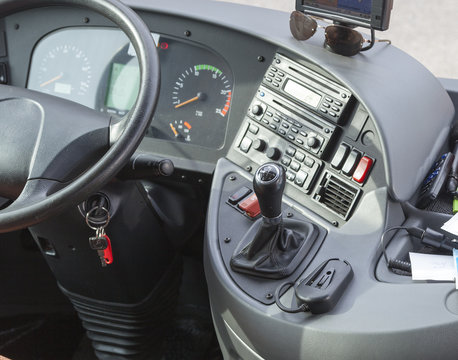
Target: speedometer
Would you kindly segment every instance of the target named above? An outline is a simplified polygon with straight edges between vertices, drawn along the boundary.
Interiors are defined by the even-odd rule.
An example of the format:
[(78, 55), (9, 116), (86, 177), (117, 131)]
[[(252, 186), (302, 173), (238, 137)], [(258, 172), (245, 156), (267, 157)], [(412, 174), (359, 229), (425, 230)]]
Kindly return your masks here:
[(67, 44), (63, 44), (55, 47), (48, 51), (41, 59), (38, 64), (38, 67), (33, 77), (29, 78), (28, 88), (75, 101), (85, 96), (91, 84), (91, 65), (89, 59), (86, 54), (75, 45)]

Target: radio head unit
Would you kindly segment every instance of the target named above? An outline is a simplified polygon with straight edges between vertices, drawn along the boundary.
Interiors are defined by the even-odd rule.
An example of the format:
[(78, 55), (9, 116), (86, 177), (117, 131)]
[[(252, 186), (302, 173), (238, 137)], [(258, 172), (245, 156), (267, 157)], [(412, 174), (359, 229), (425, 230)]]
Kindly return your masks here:
[(308, 14), (330, 19), (342, 24), (359, 26), (368, 28), (372, 28), (376, 30), (387, 30), (389, 26), (390, 15), (393, 4), (393, 0), (296, 0), (296, 10), (304, 12)]
[(283, 55), (277, 53), (274, 58), (263, 79), (263, 85), (277, 92), (282, 96), (292, 101), (301, 107), (313, 112), (320, 117), (335, 123), (340, 124), (345, 120), (348, 106), (354, 100), (350, 91), (336, 82), (317, 73), (294, 61)]

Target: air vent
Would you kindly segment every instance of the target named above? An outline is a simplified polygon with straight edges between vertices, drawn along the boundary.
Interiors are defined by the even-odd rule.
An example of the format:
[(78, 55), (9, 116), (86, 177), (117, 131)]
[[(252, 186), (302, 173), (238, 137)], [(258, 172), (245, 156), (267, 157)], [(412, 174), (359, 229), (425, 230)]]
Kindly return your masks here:
[(315, 200), (325, 207), (345, 220), (347, 220), (357, 200), (360, 190), (341, 180), (335, 176), (329, 173), (326, 173), (313, 197), (314, 201)]

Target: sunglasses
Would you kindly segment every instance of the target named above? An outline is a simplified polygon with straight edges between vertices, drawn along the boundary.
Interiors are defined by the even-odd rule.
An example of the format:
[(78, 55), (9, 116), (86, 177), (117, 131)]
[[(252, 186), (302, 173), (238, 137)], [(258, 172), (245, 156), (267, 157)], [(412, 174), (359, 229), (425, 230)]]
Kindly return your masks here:
[[(357, 31), (349, 27), (341, 25), (330, 25), (325, 27), (317, 24), (317, 21), (312, 17), (298, 11), (292, 11), (290, 18), (290, 29), (294, 38), (298, 40), (306, 40), (312, 37), (318, 28), (325, 28), (325, 47), (329, 50), (338, 54), (346, 56), (351, 56), (355, 55), (361, 51), (366, 51), (373, 47), (375, 42), (384, 42), (391, 44), (391, 40), (374, 40), (375, 34), (374, 30), (371, 28), (371, 40), (364, 39), (362, 35)], [(363, 47), (363, 43), (369, 43), (369, 46)]]

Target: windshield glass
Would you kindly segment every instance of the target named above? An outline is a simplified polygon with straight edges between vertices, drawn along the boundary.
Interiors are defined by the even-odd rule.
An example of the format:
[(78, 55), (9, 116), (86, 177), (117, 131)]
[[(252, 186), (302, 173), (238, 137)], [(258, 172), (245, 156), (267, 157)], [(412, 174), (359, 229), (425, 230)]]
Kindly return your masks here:
[[(389, 30), (382, 32), (376, 32), (377, 38), (386, 38), (391, 40), (393, 45), (403, 50), (415, 58), (432, 72), (437, 77), (458, 79), (458, 63), (457, 59), (458, 51), (458, 28), (455, 24), (458, 11), (458, 0), (443, 0), (439, 2), (426, 0), (394, 0)], [(295, 9), (295, 0), (224, 0), (224, 1), (263, 7), (289, 12)], [(363, 28), (363, 32), (368, 31)]]

